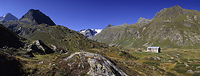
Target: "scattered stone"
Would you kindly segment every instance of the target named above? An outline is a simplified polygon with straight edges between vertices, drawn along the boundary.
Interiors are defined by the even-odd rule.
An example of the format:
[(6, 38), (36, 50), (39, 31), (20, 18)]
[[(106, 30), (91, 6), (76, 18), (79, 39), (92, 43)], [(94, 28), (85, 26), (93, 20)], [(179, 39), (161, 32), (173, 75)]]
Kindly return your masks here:
[(52, 49), (55, 51), (56, 51), (57, 47), (56, 46), (51, 44)]
[(43, 64), (43, 61), (42, 61), (37, 64)]
[(194, 19), (195, 20), (197, 20), (197, 16), (195, 14)]
[(138, 23), (148, 23), (152, 21), (149, 19), (147, 19), (140, 17), (137, 22)]
[(161, 58), (159, 57), (156, 58), (159, 60), (161, 60)]
[(194, 72), (190, 69), (186, 72), (191, 73), (192, 73)]
[(195, 67), (198, 69), (199, 67), (200, 69), (200, 66)]
[(185, 67), (189, 66), (187, 63), (183, 63), (187, 66)]

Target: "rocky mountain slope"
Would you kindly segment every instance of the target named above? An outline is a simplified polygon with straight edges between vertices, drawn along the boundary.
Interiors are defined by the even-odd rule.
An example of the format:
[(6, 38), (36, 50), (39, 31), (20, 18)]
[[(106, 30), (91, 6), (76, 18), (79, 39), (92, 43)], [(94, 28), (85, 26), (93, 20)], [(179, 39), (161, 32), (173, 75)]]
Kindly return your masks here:
[(5, 15), (0, 17), (0, 21), (5, 21), (14, 20), (18, 20), (18, 18), (14, 16), (10, 13), (8, 13)]
[[(1, 23), (6, 27), (13, 31), (19, 35), (24, 37), (30, 40), (41, 40), (46, 44), (49, 46), (53, 46), (57, 48), (61, 49), (65, 51), (69, 50), (86, 49), (91, 48), (95, 48), (108, 47), (104, 44), (101, 44), (88, 39), (81, 34), (75, 31), (69, 29), (63, 26), (55, 25), (54, 26), (54, 22), (47, 16), (38, 10), (35, 10), (31, 9), (23, 16), (19, 20), (11, 21), (1, 21), (0, 23)], [(39, 22), (38, 23), (37, 19), (41, 19), (43, 20), (39, 20)]]
[(52, 26), (56, 24), (47, 16), (38, 10), (30, 9), (29, 11), (18, 20), (6, 21), (0, 21), (0, 25), (1, 24), (8, 28), (16, 33), (21, 36), (24, 36), (28, 34), (32, 33), (37, 30), (38, 30), (42, 29), (36, 25), (42, 24), (40, 25), (45, 25), (40, 27), (43, 27)]
[(1, 34), (0, 39), (0, 48), (6, 47), (10, 47), (19, 48), (23, 46), (24, 45), (23, 42), (23, 38), (19, 36), (13, 32), (2, 25), (0, 23), (0, 36)]
[[(12, 61), (13, 60), (9, 60), (9, 56), (10, 54), (10, 58), (16, 59), (16, 62), (20, 63), (19, 64), (19, 66), (17, 65), (12, 68), (15, 69), (19, 69), (19, 71), (16, 71), (16, 75), (20, 74), (21, 75), (83, 75), (81, 74), (90, 75), (86, 73), (89, 70), (79, 69), (78, 70), (85, 72), (83, 73), (77, 73), (79, 72), (71, 73), (72, 72), (61, 73), (64, 71), (70, 71), (67, 65), (63, 66), (62, 63), (60, 63), (63, 58), (63, 54), (65, 58), (69, 56), (64, 55), (69, 52), (76, 51), (94, 49), (105, 49), (109, 50), (113, 48), (107, 46), (107, 45), (93, 41), (87, 38), (83, 35), (75, 31), (71, 30), (66, 27), (58, 25), (53, 25), (55, 26), (50, 25), (44, 21), (44, 23), (39, 24), (35, 18), (43, 19), (43, 15), (41, 17), (37, 15), (32, 17), (26, 16), (27, 14), (21, 18), (20, 20), (6, 21), (1, 21), (1, 22), (4, 26), (1, 25), (0, 30), (1, 28), (1, 37), (0, 41), (1, 43), (0, 52), (3, 52), (3, 54), (0, 53), (0, 64), (4, 65), (9, 66)], [(114, 75), (120, 73), (127, 75), (121, 70), (120, 70), (115, 66), (108, 60), (105, 61), (108, 62), (103, 64), (107, 64), (109, 62), (109, 66), (105, 66), (107, 70), (103, 71), (101, 68), (102, 72), (101, 74), (108, 75), (112, 72), (111, 74)], [(6, 73), (12, 70), (9, 67), (6, 71), (5, 68), (7, 67), (0, 67), (0, 71), (4, 70), (2, 74), (0, 74), (1, 75), (11, 75)], [(98, 63), (98, 61), (94, 61), (94, 63), (90, 63), (91, 65), (84, 67), (89, 67), (94, 69), (98, 69), (100, 68), (91, 66), (95, 63)], [(94, 75), (98, 75), (100, 74), (98, 72), (90, 72), (88, 73), (93, 73)], [(31, 12), (32, 14), (36, 13), (37, 14), (39, 10), (36, 10), (37, 12)], [(9, 54), (4, 56), (4, 52)], [(83, 56), (83, 58), (88, 58), (88, 56)], [(10, 64), (5, 64), (5, 62), (3, 61), (5, 61)], [(76, 66), (72, 66), (72, 68), (76, 68)], [(18, 34), (24, 37), (21, 37), (16, 34)], [(73, 62), (77, 64), (78, 61)], [(71, 69), (75, 71), (78, 69)], [(65, 63), (70, 64), (69, 62), (65, 62)], [(60, 68), (60, 67), (65, 67), (61, 69)], [(31, 9), (28, 13), (32, 11)], [(2, 58), (6, 58), (4, 59), (2, 61)], [(46, 66), (50, 66), (51, 67), (46, 67)], [(33, 20), (29, 19), (33, 18)], [(85, 64), (81, 64), (79, 65), (83, 65)], [(93, 54), (92, 52), (91, 55)], [(50, 64), (45, 64), (48, 63)]]
[(56, 25), (50, 18), (38, 10), (30, 9), (30, 10), (18, 20), (23, 21), (30, 21), (37, 24), (43, 24), (41, 23), (47, 24), (51, 26)]
[[(0, 43), (0, 49), (4, 49), (5, 51), (3, 52), (6, 52), (15, 55), (13, 54), (25, 55), (29, 55), (33, 53), (41, 54), (41, 55), (53, 53), (55, 52), (40, 40), (33, 41), (33, 43), (31, 43), (31, 41), (19, 36), (15, 33), (7, 28), (0, 24), (0, 35), (1, 33), (0, 41), (1, 45)], [(28, 53), (29, 52), (31, 53)]]
[(148, 19), (147, 19), (140, 17), (136, 23), (148, 23), (152, 20)]
[[(169, 74), (159, 67), (155, 67), (160, 66), (156, 62), (156, 66), (148, 65), (141, 63), (136, 62), (139, 58), (140, 57), (136, 57), (129, 53), (130, 51), (126, 49), (120, 49), (116, 47), (104, 47), (97, 49), (99, 48), (89, 48), (85, 50), (69, 50), (66, 52), (59, 52), (64, 49), (60, 49), (53, 45), (50, 45), (53, 47), (49, 47), (40, 40), (32, 40), (30, 41), (18, 36), (18, 35), (1, 25), (0, 26), (1, 32), (2, 38), (5, 38), (5, 39), (0, 39), (0, 42), (2, 42), (6, 39), (7, 43), (19, 42), (23, 44), (22, 46), (16, 47), (10, 46), (6, 44), (1, 44), (5, 47), (0, 47), (0, 74), (1, 76), (20, 75), (25, 75), (25, 76), (29, 75), (33, 76), (48, 75), (52, 76), (63, 75), (65, 76), (68, 75), (72, 76), (77, 75), (111, 75), (115, 76), (124, 75), (128, 75), (132, 76), (139, 75), (164, 75)], [(76, 35), (71, 29), (71, 33), (74, 35), (68, 35), (71, 36)], [(83, 36), (86, 40), (88, 39), (81, 34), (79, 33), (82, 38)], [(68, 29), (66, 27), (58, 26), (62, 28)], [(57, 28), (55, 28), (49, 29), (50, 32), (52, 29), (56, 29)], [(61, 30), (57, 32), (62, 32), (62, 31), (61, 29), (57, 29)], [(75, 39), (72, 36), (71, 40)], [(54, 27), (56, 26), (52, 26), (50, 27)], [(39, 37), (41, 36), (37, 36), (35, 37)], [(12, 37), (10, 38), (7, 37)], [(12, 42), (9, 41), (14, 41)], [(56, 50), (61, 50), (59, 51)]]
[(100, 33), (102, 30), (103, 29), (86, 29), (88, 30), (82, 29), (84, 30), (80, 30), (79, 33), (83, 34), (85, 36), (90, 39), (93, 39), (93, 37)]
[[(3, 22), (5, 26), (10, 27), (10, 29), (7, 28), (2, 25), (0, 25), (0, 35), (1, 33), (0, 40), (0, 72), (1, 70), (0, 75), (33, 75), (83, 75), (81, 74), (89, 75), (100, 75), (102, 74), (107, 75), (111, 74), (112, 75), (119, 74), (126, 75), (123, 71), (119, 69), (108, 60), (107, 61), (104, 57), (97, 54), (87, 52), (85, 53), (80, 53), (80, 55), (84, 54), (87, 56), (80, 56), (83, 58), (87, 59), (92, 56), (96, 58), (96, 56), (101, 56), (97, 59), (101, 59), (106, 60), (106, 63), (102, 64), (102, 66), (107, 70), (104, 70), (98, 67), (94, 67), (95, 63), (102, 63), (105, 61), (99, 62), (99, 60), (93, 61), (90, 63), (86, 63), (91, 65), (85, 66), (94, 69), (89, 72), (88, 73), (92, 73), (91, 74), (87, 74), (87, 71), (89, 70), (79, 69), (71, 69), (76, 73), (70, 72), (62, 73), (62, 71), (66, 71), (66, 70), (70, 71), (67, 65), (63, 66), (63, 64), (61, 60), (66, 60), (61, 56), (67, 57), (71, 60), (75, 60), (74, 59), (70, 59), (67, 55), (68, 52), (93, 49), (111, 49), (107, 45), (93, 41), (87, 38), (83, 35), (75, 31), (71, 30), (66, 27), (58, 25), (52, 26), (49, 25), (44, 23), (38, 25), (33, 20), (33, 22), (29, 20), (23, 20), (23, 17), (22, 20), (8, 21), (2, 21), (2, 24)], [(20, 33), (21, 31), (28, 32), (30, 33), (25, 33), (21, 36), (28, 38), (26, 39), (15, 34), (19, 32), (14, 33), (16, 27), (19, 27)], [(98, 69), (102, 71), (102, 73), (92, 71), (96, 69)], [(76, 72), (76, 70), (80, 70), (81, 71), (85, 73), (81, 73)], [(76, 66), (70, 66), (70, 68), (76, 68)], [(65, 62), (65, 64), (70, 64), (69, 62)], [(74, 61), (75, 64), (79, 61)], [(11, 63), (13, 63), (16, 65), (11, 65)], [(84, 62), (83, 64), (81, 63), (80, 65), (84, 65)], [(28, 29), (29, 30), (24, 30), (24, 29)], [(74, 56), (73, 54), (70, 56)], [(92, 58), (89, 60), (93, 60)], [(45, 64), (48, 63), (47, 65)], [(8, 74), (11, 73), (13, 74)]]
[(31, 34), (26, 35), (27, 38), (31, 40), (41, 40), (45, 43), (49, 44), (50, 45), (56, 46), (58, 48), (62, 49), (66, 51), (71, 50), (69, 51), (75, 50), (82, 49), (97, 48), (107, 47), (107, 45), (93, 41), (87, 38), (83, 35), (73, 30), (71, 30), (66, 27), (58, 25), (54, 26), (49, 26), (41, 29)]
[[(98, 54), (86, 52), (76, 52), (74, 54), (69, 52), (59, 52), (64, 49), (62, 49), (56, 46), (51, 44), (51, 42), (47, 43), (52, 45), (52, 48), (49, 47), (40, 40), (36, 40), (32, 38), (36, 38), (41, 37), (37, 35), (44, 35), (48, 37), (50, 37), (47, 35), (51, 35), (51, 31), (50, 33), (46, 35), (40, 32), (43, 31), (43, 32), (47, 29), (54, 32), (62, 34), (63, 33), (70, 32), (72, 35), (68, 33), (69, 37), (69, 39), (67, 36), (68, 39), (62, 38), (57, 40), (59, 43), (59, 40), (66, 42), (69, 40), (72, 42), (77, 41), (77, 45), (75, 42), (74, 46), (69, 46), (67, 51), (73, 51), (71, 48), (75, 48), (73, 47), (79, 48), (75, 50), (74, 51), (79, 51), (80, 47), (84, 48), (88, 50), (92, 47), (99, 47), (99, 44), (94, 45), (90, 44), (95, 42), (86, 38), (86, 37), (79, 33), (68, 29), (68, 28), (61, 26), (49, 26), (50, 28), (35, 32), (40, 34), (31, 35), (31, 41), (27, 40), (26, 39), (19, 36), (10, 30), (6, 28), (2, 25), (0, 25), (1, 36), (0, 39), (1, 44), (0, 51), (0, 76), (21, 75), (71, 75), (127, 75), (123, 71), (115, 66), (111, 61), (104, 57)], [(80, 44), (79, 47), (75, 47), (79, 44), (79, 42), (80, 41), (80, 43), (84, 42), (85, 42), (86, 46), (83, 46), (84, 44)], [(80, 66), (78, 66), (73, 63), (79, 63)], [(78, 40), (76, 39), (83, 39), (83, 41)], [(65, 45), (65, 44), (63, 42), (63, 44), (59, 46)], [(104, 47), (103, 49), (108, 49)], [(58, 30), (53, 30), (53, 29), (57, 29)], [(61, 36), (57, 36), (55, 37), (59, 37)], [(73, 36), (75, 37), (71, 37), (69, 36)], [(89, 45), (88, 49), (87, 45)], [(79, 57), (76, 56), (80, 56), (80, 60)], [(85, 62), (85, 60), (87, 61), (89, 62)], [(65, 29), (60, 29), (63, 28)], [(14, 64), (16, 65), (11, 65)]]
[[(0, 75), (3, 76), (8, 76), (19, 75), (17, 76), (27, 75), (26, 71), (27, 69), (22, 68), (26, 65), (26, 61), (21, 60), (20, 58), (35, 57), (33, 56), (35, 55), (39, 55), (37, 53), (43, 52), (44, 50), (44, 54), (49, 54), (54, 52), (52, 50), (50, 53), (50, 48), (44, 44), (40, 44), (36, 43), (39, 47), (28, 46), (26, 45), (34, 45), (30, 43), (30, 41), (24, 38), (19, 36), (15, 33), (7, 28), (0, 24), (0, 35), (1, 33), (0, 40)], [(39, 48), (42, 48), (45, 49), (39, 52), (38, 50)], [(28, 50), (29, 47), (32, 48)], [(48, 47), (49, 49), (47, 49)], [(18, 56), (19, 58), (17, 58)], [(34, 55), (33, 54), (34, 52)]]
[(99, 34), (93, 39), (110, 45), (121, 46), (131, 48), (135, 48), (153, 46), (160, 46), (163, 48), (198, 48), (200, 35), (199, 27), (200, 23), (200, 12), (195, 10), (190, 10), (181, 8), (181, 7), (177, 5), (172, 7), (162, 9), (160, 12), (156, 13), (156, 14), (152, 20), (149, 20), (145, 23), (141, 23), (139, 18), (137, 23), (129, 25), (121, 25), (117, 26), (107, 27)]

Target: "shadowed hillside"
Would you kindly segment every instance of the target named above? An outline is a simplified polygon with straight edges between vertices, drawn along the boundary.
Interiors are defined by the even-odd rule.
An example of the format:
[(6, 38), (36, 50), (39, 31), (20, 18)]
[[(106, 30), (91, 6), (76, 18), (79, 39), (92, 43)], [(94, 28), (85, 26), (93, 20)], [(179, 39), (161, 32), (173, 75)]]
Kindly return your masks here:
[(0, 48), (5, 47), (3, 46), (7, 47), (11, 47), (18, 48), (23, 46), (24, 45), (22, 41), (23, 39), (24, 38), (20, 37), (16, 34), (2, 25), (0, 23), (0, 36), (1, 34), (0, 39)]

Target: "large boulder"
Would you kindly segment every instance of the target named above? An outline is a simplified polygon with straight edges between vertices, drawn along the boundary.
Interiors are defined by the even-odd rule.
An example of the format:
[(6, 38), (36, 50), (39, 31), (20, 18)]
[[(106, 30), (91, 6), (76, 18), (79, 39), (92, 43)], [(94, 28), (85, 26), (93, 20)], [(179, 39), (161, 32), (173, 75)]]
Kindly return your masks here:
[(54, 53), (54, 51), (46, 45), (40, 40), (36, 40), (31, 44), (29, 45), (27, 50), (28, 52), (32, 52), (37, 54), (42, 55), (53, 53)]

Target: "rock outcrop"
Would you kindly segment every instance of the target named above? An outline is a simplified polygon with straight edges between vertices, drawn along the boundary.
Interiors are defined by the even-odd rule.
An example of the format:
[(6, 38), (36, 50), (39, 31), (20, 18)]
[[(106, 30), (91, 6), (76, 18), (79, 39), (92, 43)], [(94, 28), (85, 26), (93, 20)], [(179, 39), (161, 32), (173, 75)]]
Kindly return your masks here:
[[(86, 75), (95, 76), (101, 75), (106, 76), (127, 76), (127, 74), (122, 71), (122, 70), (118, 68), (110, 61), (104, 57), (98, 54), (86, 52), (74, 52), (76, 53), (72, 54), (68, 57), (62, 60), (61, 64), (66, 64), (71, 71), (71, 75), (73, 72), (73, 75), (88, 74)], [(81, 69), (85, 69), (84, 73), (83, 71), (78, 71)]]
[[(31, 44), (29, 45), (27, 51), (30, 52), (36, 53), (42, 55), (53, 53), (55, 52), (51, 49), (40, 40), (37, 40), (35, 41)], [(32, 56), (30, 53), (26, 53), (29, 54)]]
[(138, 23), (148, 23), (152, 20), (148, 19), (147, 19), (140, 17), (137, 22)]

